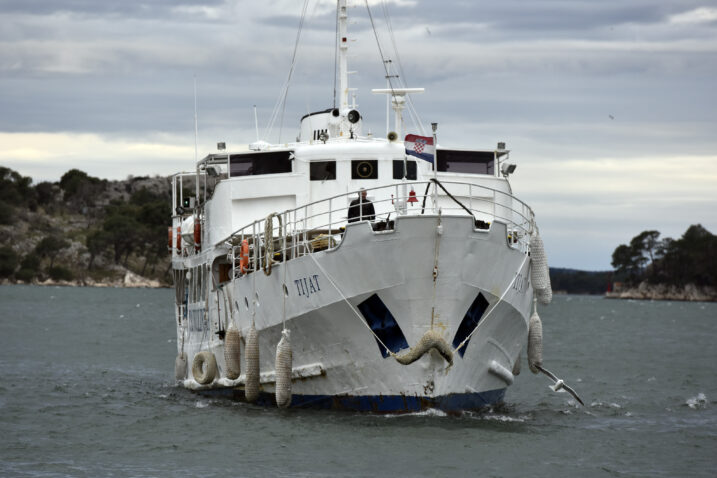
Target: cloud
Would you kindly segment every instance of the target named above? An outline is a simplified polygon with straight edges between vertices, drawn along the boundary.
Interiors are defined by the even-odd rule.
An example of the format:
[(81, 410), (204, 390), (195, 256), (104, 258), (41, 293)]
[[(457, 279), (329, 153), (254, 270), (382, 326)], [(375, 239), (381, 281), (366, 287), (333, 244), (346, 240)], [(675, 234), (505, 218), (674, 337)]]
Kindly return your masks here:
[[(398, 0), (386, 2), (394, 37), (387, 30), (382, 1), (371, 0), (371, 9), (385, 55), (404, 66), (399, 72), (409, 87), (426, 87), (426, 94), (412, 98), (424, 123), (438, 121), (440, 144), (461, 147), (489, 147), (506, 140), (519, 167), (514, 179), (515, 191), (537, 209), (553, 265), (607, 268), (612, 249), (648, 227), (678, 237), (692, 221), (717, 226), (712, 210), (717, 121), (717, 91), (713, 86), (717, 71), (716, 10), (701, 0), (632, 0), (516, 0), (509, 2)], [(286, 78), (303, 3), (292, 0), (184, 0), (131, 0), (113, 3), (90, 0), (0, 0), (3, 17), (0, 45), (0, 163), (39, 179), (55, 179), (74, 166), (100, 177), (170, 173), (191, 168), (194, 155), (194, 76), (197, 80), (200, 154), (222, 140), (231, 145), (255, 141), (253, 105), (257, 105), (261, 135)], [(311, 0), (286, 109), (281, 140), (294, 139), (301, 115), (333, 105), (335, 0)], [(358, 104), (366, 123), (364, 130), (383, 135), (385, 127), (385, 98), (369, 94), (370, 89), (385, 86), (383, 66), (362, 0), (350, 10), (351, 86), (358, 89)], [(412, 132), (419, 128), (407, 119), (406, 128)], [(391, 39), (395, 40), (401, 56), (393, 51)]]
[(160, 135), (138, 141), (126, 138), (110, 138), (94, 134), (42, 133), (0, 133), (0, 164), (12, 168), (32, 177), (37, 182), (44, 180), (56, 181), (68, 170), (77, 168), (97, 177), (112, 179), (121, 179), (130, 174), (135, 176), (148, 175), (168, 175), (191, 166), (194, 153), (193, 144), (183, 138)]
[(717, 22), (717, 8), (702, 7), (696, 9), (673, 15), (669, 19), (671, 23), (678, 24), (686, 24), (691, 25), (695, 24), (712, 23)]

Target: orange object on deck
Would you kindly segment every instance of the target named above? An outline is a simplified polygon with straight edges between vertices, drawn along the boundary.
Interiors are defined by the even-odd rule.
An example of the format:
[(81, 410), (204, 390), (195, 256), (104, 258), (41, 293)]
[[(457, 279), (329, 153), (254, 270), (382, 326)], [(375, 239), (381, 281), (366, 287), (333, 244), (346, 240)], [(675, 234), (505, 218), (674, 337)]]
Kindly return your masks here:
[(247, 271), (249, 262), (249, 247), (248, 242), (245, 238), (241, 243), (240, 254), (240, 271), (243, 275)]
[(196, 221), (194, 223), (194, 241), (196, 245), (200, 245), (201, 243), (201, 223)]

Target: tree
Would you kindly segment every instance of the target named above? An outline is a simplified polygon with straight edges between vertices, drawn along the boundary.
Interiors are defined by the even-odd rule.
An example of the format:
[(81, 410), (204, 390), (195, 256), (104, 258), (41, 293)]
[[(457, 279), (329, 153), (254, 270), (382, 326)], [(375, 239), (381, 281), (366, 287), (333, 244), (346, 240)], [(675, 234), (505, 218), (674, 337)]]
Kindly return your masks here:
[(632, 247), (624, 244), (617, 247), (613, 253), (611, 265), (615, 268), (617, 277), (629, 283), (635, 283), (640, 273), (641, 267), (641, 261), (642, 256)]
[(54, 200), (55, 196), (55, 184), (48, 182), (40, 182), (35, 186), (35, 190), (37, 198), (38, 203), (43, 206), (51, 204)]
[(106, 249), (110, 243), (110, 238), (108, 233), (103, 230), (96, 230), (87, 235), (86, 242), (87, 248), (90, 254), (90, 258), (88, 266), (88, 270), (91, 270), (96, 256), (101, 254)]
[(107, 235), (109, 242), (114, 247), (114, 259), (116, 264), (119, 264), (124, 256), (124, 264), (126, 268), (128, 257), (136, 247), (137, 248), (141, 232), (140, 230), (141, 226), (136, 217), (138, 213), (136, 206), (122, 203), (116, 203), (108, 207), (108, 215), (103, 224), (103, 228)]
[(160, 257), (166, 253), (166, 228), (171, 214), (171, 210), (169, 204), (169, 199), (160, 194), (152, 192), (145, 188), (143, 188), (134, 193), (130, 199), (130, 203), (140, 206), (137, 218), (141, 226), (138, 232), (138, 239), (141, 244), (142, 254), (145, 258), (141, 273), (141, 276), (145, 274), (147, 266), (151, 264), (153, 270)]
[(655, 254), (658, 248), (660, 232), (654, 230), (647, 231), (644, 231), (632, 239), (630, 245), (636, 252), (641, 254), (645, 259), (644, 264), (649, 258), (649, 263), (653, 262), (655, 258)]
[(8, 225), (13, 223), (15, 218), (15, 212), (13, 207), (9, 204), (4, 201), (0, 200), (0, 225)]
[(38, 275), (41, 260), (35, 253), (31, 252), (26, 255), (21, 261), (19, 270), (15, 274), (15, 278), (25, 282), (29, 282)]
[(54, 267), (54, 262), (60, 251), (70, 246), (69, 242), (57, 236), (47, 236), (41, 240), (35, 248), (35, 252), (41, 257), (46, 257), (50, 259), (50, 268)]
[(15, 171), (5, 167), (0, 167), (0, 200), (16, 205), (27, 205), (29, 200), (34, 199), (34, 190), (31, 189), (32, 178), (23, 176)]
[(647, 279), (653, 283), (661, 283), (682, 286), (689, 284), (705, 286), (717, 286), (717, 237), (698, 224), (689, 226), (680, 239), (675, 240), (668, 238), (659, 241), (659, 231), (645, 231), (632, 239), (629, 245), (619, 245), (613, 253), (612, 264), (616, 271), (616, 275), (629, 283), (634, 284)]
[(17, 255), (12, 248), (5, 246), (7, 247), (0, 248), (0, 277), (8, 277), (12, 276), (16, 269), (18, 264), (18, 259)]
[(65, 202), (69, 204), (71, 208), (77, 211), (82, 211), (85, 207), (94, 205), (96, 198), (104, 189), (106, 184), (106, 180), (101, 180), (98, 178), (90, 176), (86, 173), (77, 169), (72, 169), (62, 176), (59, 183), (60, 187), (64, 192), (64, 196)]

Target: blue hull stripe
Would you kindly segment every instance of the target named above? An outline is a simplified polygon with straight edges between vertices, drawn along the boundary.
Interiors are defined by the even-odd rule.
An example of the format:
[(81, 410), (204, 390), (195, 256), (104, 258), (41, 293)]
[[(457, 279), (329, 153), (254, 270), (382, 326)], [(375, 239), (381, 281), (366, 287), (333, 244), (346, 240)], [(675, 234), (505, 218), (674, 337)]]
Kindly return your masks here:
[[(476, 411), (501, 403), (504, 397), (506, 388), (478, 393), (453, 394), (437, 397), (426, 397), (395, 395), (362, 396), (292, 395), (291, 408), (307, 408), (373, 412), (380, 413), (403, 412), (416, 412), (429, 409), (439, 409), (447, 412)], [(236, 388), (225, 388), (221, 389), (204, 390), (198, 393), (212, 395), (220, 394), (236, 400), (244, 401), (244, 393), (242, 389)], [(274, 395), (269, 393), (261, 393), (257, 402), (259, 406), (276, 407)]]

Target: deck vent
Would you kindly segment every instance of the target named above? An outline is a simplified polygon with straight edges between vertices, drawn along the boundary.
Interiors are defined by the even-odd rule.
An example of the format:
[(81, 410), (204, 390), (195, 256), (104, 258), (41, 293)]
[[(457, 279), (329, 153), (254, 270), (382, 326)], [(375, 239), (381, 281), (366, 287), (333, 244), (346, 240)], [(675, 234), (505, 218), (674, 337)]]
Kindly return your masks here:
[(376, 342), (384, 358), (389, 357), (389, 353), (384, 348), (381, 344), (378, 339), (386, 345), (392, 353), (397, 353), (401, 350), (409, 347), (405, 337), (395, 319), (384, 303), (376, 294), (374, 294), (358, 305), (358, 308), (366, 320), (371, 329), (378, 338)]
[[(485, 312), (488, 306), (488, 302), (481, 292), (478, 295), (469, 308), (459, 326), (452, 344), (455, 349), (462, 343), (475, 328)], [(467, 342), (458, 352), (462, 358), (463, 357), (469, 342)]]

